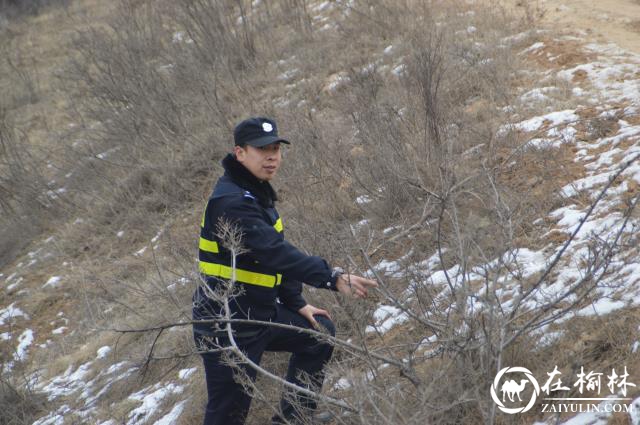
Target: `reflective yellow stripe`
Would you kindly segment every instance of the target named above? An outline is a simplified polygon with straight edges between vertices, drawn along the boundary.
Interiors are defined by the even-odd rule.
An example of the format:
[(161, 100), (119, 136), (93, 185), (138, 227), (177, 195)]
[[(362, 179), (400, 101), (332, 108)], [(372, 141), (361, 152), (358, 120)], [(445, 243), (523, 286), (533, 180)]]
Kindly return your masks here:
[(199, 248), (200, 250), (212, 253), (219, 253), (219, 250), (217, 242), (208, 240), (202, 237), (200, 237), (199, 244)]
[[(281, 284), (282, 276), (281, 274), (271, 275), (263, 274), (240, 269), (236, 269), (236, 280), (243, 283), (266, 287), (273, 288), (273, 287)], [(226, 265), (211, 263), (200, 261), (200, 271), (207, 275), (227, 279), (231, 279), (232, 275), (232, 268)]]
[(277, 232), (282, 232), (283, 230), (283, 226), (281, 218), (278, 218), (274, 226), (273, 226)]
[(201, 222), (201, 227), (204, 227), (205, 223), (205, 214), (206, 210), (205, 210), (202, 215)]

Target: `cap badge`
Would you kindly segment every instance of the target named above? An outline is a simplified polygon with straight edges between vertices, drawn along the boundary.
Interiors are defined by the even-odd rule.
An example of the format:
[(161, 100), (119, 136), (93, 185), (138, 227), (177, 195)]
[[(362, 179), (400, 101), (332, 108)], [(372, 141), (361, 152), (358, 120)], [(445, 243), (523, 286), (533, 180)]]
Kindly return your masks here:
[(273, 131), (273, 126), (269, 123), (266, 122), (262, 124), (262, 127), (265, 132), (269, 132)]

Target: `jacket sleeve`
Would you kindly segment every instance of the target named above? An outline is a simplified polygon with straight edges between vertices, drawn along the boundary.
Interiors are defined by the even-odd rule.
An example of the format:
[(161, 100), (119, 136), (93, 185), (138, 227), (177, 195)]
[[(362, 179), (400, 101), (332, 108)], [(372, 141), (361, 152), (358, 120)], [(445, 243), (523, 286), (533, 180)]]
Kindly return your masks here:
[(295, 311), (297, 311), (301, 308), (308, 304), (302, 296), (302, 283), (299, 281), (283, 278), (283, 281), (278, 290), (278, 296), (281, 302), (288, 307)]
[(218, 215), (240, 226), (242, 233), (242, 246), (249, 251), (251, 258), (280, 273), (288, 279), (307, 283), (315, 287), (332, 289), (331, 276), (332, 270), (326, 261), (321, 257), (307, 255), (285, 240), (281, 236), (265, 218), (260, 208), (254, 200), (246, 197), (229, 197), (227, 202), (221, 204), (223, 211)]

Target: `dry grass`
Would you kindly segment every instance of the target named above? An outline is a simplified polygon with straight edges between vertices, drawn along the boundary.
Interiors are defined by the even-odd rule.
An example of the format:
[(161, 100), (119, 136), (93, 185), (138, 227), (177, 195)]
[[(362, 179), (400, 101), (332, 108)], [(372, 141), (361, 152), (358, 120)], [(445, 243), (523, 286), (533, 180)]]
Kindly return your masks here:
[(0, 383), (0, 420), (3, 424), (12, 425), (19, 425), (27, 423), (31, 423), (46, 411), (45, 398), (43, 394), (39, 394), (17, 379), (5, 380), (4, 378)]
[(626, 24), (626, 27), (635, 32), (640, 32), (640, 20), (634, 20)]
[(541, 42), (545, 44), (543, 47), (527, 53), (527, 58), (537, 63), (538, 65), (548, 69), (566, 69), (581, 64), (591, 62), (596, 56), (590, 55), (581, 48), (584, 43), (574, 40), (556, 40), (543, 38)]

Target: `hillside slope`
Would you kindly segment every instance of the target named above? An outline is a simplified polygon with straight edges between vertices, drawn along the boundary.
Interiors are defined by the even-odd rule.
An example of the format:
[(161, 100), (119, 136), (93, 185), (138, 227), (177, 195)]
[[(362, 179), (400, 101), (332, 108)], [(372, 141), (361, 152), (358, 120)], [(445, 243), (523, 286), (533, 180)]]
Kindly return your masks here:
[[(138, 53), (146, 81), (115, 60), (92, 57), (92, 66), (112, 62), (117, 87), (130, 96), (122, 108), (103, 91), (94, 96), (105, 103), (85, 103), (96, 88), (89, 80), (60, 86), (45, 77), (78, 59), (82, 51), (70, 34), (91, 24), (108, 25), (115, 11), (94, 1), (75, 1), (65, 10), (56, 8), (16, 24), (20, 34), (3, 35), (33, 57), (20, 65), (41, 76), (37, 97), (9, 112), (15, 129), (29, 135), (34, 146), (55, 141), (78, 149), (50, 153), (45, 196), (62, 197), (73, 191), (65, 214), (0, 268), (0, 346), (6, 423), (61, 424), (199, 424), (205, 396), (203, 374), (186, 325), (167, 328), (161, 332), (123, 332), (171, 324), (188, 324), (191, 292), (198, 281), (193, 258), (201, 204), (218, 171), (216, 162), (227, 147), (229, 124), (247, 111), (265, 111), (278, 117), (304, 148), (288, 155), (281, 186), (288, 235), (311, 252), (324, 252), (385, 282), (376, 300), (352, 305), (330, 295), (308, 291), (310, 300), (333, 308), (342, 339), (389, 360), (372, 359), (345, 348), (330, 367), (325, 392), (355, 406), (352, 413), (336, 410), (335, 424), (386, 423), (505, 423), (638, 424), (638, 413), (542, 413), (540, 403), (526, 415), (510, 416), (496, 412), (487, 385), (502, 365), (527, 366), (540, 380), (557, 365), (566, 376), (581, 366), (602, 371), (629, 369), (629, 381), (640, 382), (640, 257), (638, 240), (640, 181), (640, 59), (634, 41), (638, 3), (607, 1), (592, 8), (577, 0), (554, 6), (530, 27), (518, 15), (498, 20), (502, 11), (462, 2), (431, 17), (410, 1), (402, 12), (387, 8), (392, 2), (309, 2), (297, 18), (252, 1), (258, 29), (265, 16), (281, 18), (267, 42), (253, 47), (269, 61), (256, 68), (242, 54), (223, 64), (244, 71), (233, 84), (221, 80), (205, 102), (196, 97), (199, 89), (210, 87), (213, 77), (203, 71), (203, 86), (186, 86), (203, 68), (189, 68), (197, 32), (190, 34), (169, 19), (163, 34), (154, 34), (154, 26), (121, 37), (134, 43), (131, 51), (121, 48), (107, 29), (104, 38), (89, 38), (101, 52)], [(441, 73), (448, 109), (433, 119), (418, 92), (430, 89), (421, 77), (438, 68), (429, 54), (446, 43), (435, 37), (410, 39), (393, 25), (396, 18), (421, 36), (428, 18), (452, 39), (454, 64)], [(281, 388), (264, 379), (249, 422), (262, 425)], [(143, 140), (168, 137), (152, 149), (121, 138), (129, 123)], [(102, 208), (101, 197), (112, 202), (110, 210), (91, 215), (90, 201)], [(447, 149), (421, 147), (438, 140), (438, 128), (443, 142), (456, 139)], [(629, 386), (628, 397), (640, 411), (640, 389)], [(132, 16), (144, 22), (154, 12), (132, 8)], [(266, 366), (282, 371), (284, 358), (269, 358)], [(89, 193), (82, 179), (108, 188)], [(220, 111), (214, 93), (225, 106), (235, 96), (239, 104)], [(147, 91), (148, 80), (166, 84), (156, 91)], [(37, 31), (37, 24), (50, 30), (59, 23), (66, 31)], [(414, 176), (402, 158), (416, 159)], [(553, 31), (548, 27), (569, 23), (573, 28)], [(94, 113), (114, 112), (101, 122)], [(0, 77), (3, 92), (13, 84)], [(593, 21), (603, 26), (589, 34)], [(601, 8), (612, 9), (602, 21)], [(240, 28), (247, 18), (232, 21)], [(168, 110), (183, 114), (166, 118)], [(193, 112), (206, 107), (208, 115)]]

